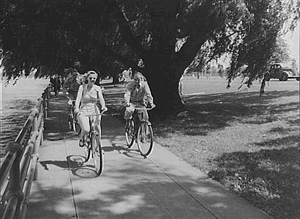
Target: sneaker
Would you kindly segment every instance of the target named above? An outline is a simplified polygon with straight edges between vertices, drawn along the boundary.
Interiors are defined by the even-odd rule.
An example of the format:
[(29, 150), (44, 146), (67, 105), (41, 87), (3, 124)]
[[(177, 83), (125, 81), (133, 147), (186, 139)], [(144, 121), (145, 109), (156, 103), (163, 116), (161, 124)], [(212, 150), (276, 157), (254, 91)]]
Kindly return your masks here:
[(85, 144), (85, 138), (83, 136), (81, 139), (80, 137), (79, 143), (79, 147), (83, 147)]

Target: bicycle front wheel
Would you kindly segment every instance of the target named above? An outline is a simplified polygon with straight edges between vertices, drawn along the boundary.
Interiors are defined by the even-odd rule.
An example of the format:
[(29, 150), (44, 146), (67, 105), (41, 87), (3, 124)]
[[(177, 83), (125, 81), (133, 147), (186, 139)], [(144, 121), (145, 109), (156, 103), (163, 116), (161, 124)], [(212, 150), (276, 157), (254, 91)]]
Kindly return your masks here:
[(125, 132), (125, 136), (127, 145), (129, 148), (133, 145), (134, 141), (134, 123), (131, 119), (129, 122), (129, 127), (126, 128)]
[(102, 172), (103, 168), (103, 159), (101, 143), (99, 138), (98, 135), (93, 135), (91, 145), (92, 143), (92, 152), (95, 168), (97, 176), (98, 174), (99, 176)]
[(150, 125), (146, 122), (142, 122), (139, 126), (137, 132), (137, 144), (140, 152), (142, 156), (146, 157), (149, 156), (152, 151), (153, 147), (153, 133), (152, 126)]

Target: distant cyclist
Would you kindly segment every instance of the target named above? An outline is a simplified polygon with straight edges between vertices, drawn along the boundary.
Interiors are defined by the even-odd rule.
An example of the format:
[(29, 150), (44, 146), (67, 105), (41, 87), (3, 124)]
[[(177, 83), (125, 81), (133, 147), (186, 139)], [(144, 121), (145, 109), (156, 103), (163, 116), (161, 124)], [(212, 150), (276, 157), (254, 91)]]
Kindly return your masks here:
[(63, 93), (64, 95), (68, 94), (68, 97), (73, 100), (75, 100), (78, 92), (78, 90), (80, 86), (83, 82), (83, 76), (79, 74), (79, 72), (75, 69), (74, 69), (70, 76), (66, 79), (63, 85)]
[[(136, 72), (133, 77), (134, 81), (131, 82), (127, 84), (125, 94), (124, 96), (126, 108), (125, 111), (124, 118), (126, 121), (125, 129), (129, 128), (128, 127), (129, 121), (131, 118), (136, 108), (143, 108), (147, 106), (149, 104), (151, 108), (154, 108), (155, 106), (151, 92), (147, 82), (144, 81), (144, 77), (140, 72)], [(142, 110), (142, 115), (143, 113), (144, 118), (148, 119), (148, 114), (146, 110)]]

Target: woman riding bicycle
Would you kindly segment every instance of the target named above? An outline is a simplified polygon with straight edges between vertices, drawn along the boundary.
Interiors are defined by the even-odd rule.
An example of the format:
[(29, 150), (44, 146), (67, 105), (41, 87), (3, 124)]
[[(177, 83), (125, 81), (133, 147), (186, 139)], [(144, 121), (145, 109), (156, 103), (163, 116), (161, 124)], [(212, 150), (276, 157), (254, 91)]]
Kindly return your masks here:
[[(124, 117), (125, 121), (126, 119), (126, 123), (125, 130), (128, 126), (129, 122), (136, 108), (141, 108), (145, 107), (147, 102), (149, 104), (151, 108), (154, 108), (155, 106), (151, 92), (147, 82), (144, 81), (144, 77), (140, 72), (136, 72), (133, 77), (134, 81), (130, 82), (126, 87), (126, 91), (124, 96), (126, 107)], [(148, 118), (148, 114), (146, 110), (147, 109), (143, 110), (142, 109), (143, 118), (149, 119)]]
[[(107, 110), (103, 96), (101, 87), (94, 84), (98, 76), (97, 72), (93, 71), (88, 71), (86, 75), (87, 80), (87, 84), (80, 85), (75, 103), (75, 113), (77, 113), (77, 118), (79, 123), (81, 127), (81, 133), (80, 137), (79, 146), (82, 147), (86, 144), (87, 136), (90, 130), (89, 119), (86, 115), (96, 114), (95, 118), (94, 123), (99, 134), (99, 141), (101, 138), (101, 129), (100, 125), (101, 117), (100, 112)], [(97, 104), (99, 101), (101, 106), (100, 110)]]

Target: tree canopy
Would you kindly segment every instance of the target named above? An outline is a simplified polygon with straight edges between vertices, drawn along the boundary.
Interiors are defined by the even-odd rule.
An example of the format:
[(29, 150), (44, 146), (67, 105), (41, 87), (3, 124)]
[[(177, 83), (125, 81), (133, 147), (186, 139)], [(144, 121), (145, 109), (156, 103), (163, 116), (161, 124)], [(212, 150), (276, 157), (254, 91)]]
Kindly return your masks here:
[[(2, 64), (4, 68), (4, 75), (10, 79), (19, 77), (23, 74), (27, 75), (33, 70), (37, 70), (36, 77), (50, 76), (57, 73), (62, 74), (63, 70), (76, 65), (80, 72), (92, 69), (97, 70), (103, 75), (114, 75), (130, 67), (134, 70), (140, 71), (145, 75), (150, 86), (159, 112), (165, 114), (182, 110), (183, 106), (178, 93), (178, 81), (188, 66), (197, 60), (200, 67), (210, 60), (217, 59), (226, 53), (231, 55), (231, 68), (227, 75), (229, 84), (237, 75), (241, 74), (249, 77), (248, 85), (264, 72), (276, 46), (277, 39), (285, 25), (292, 29), (299, 18), (299, 12), (300, 4), (299, 0), (282, 1), (278, 0), (100, 0), (96, 1), (88, 0), (17, 0), (3, 0), (1, 4), (0, 43)], [(242, 66), (246, 66), (242, 72), (235, 71)], [(143, 60), (143, 66), (138, 65), (139, 60)]]

